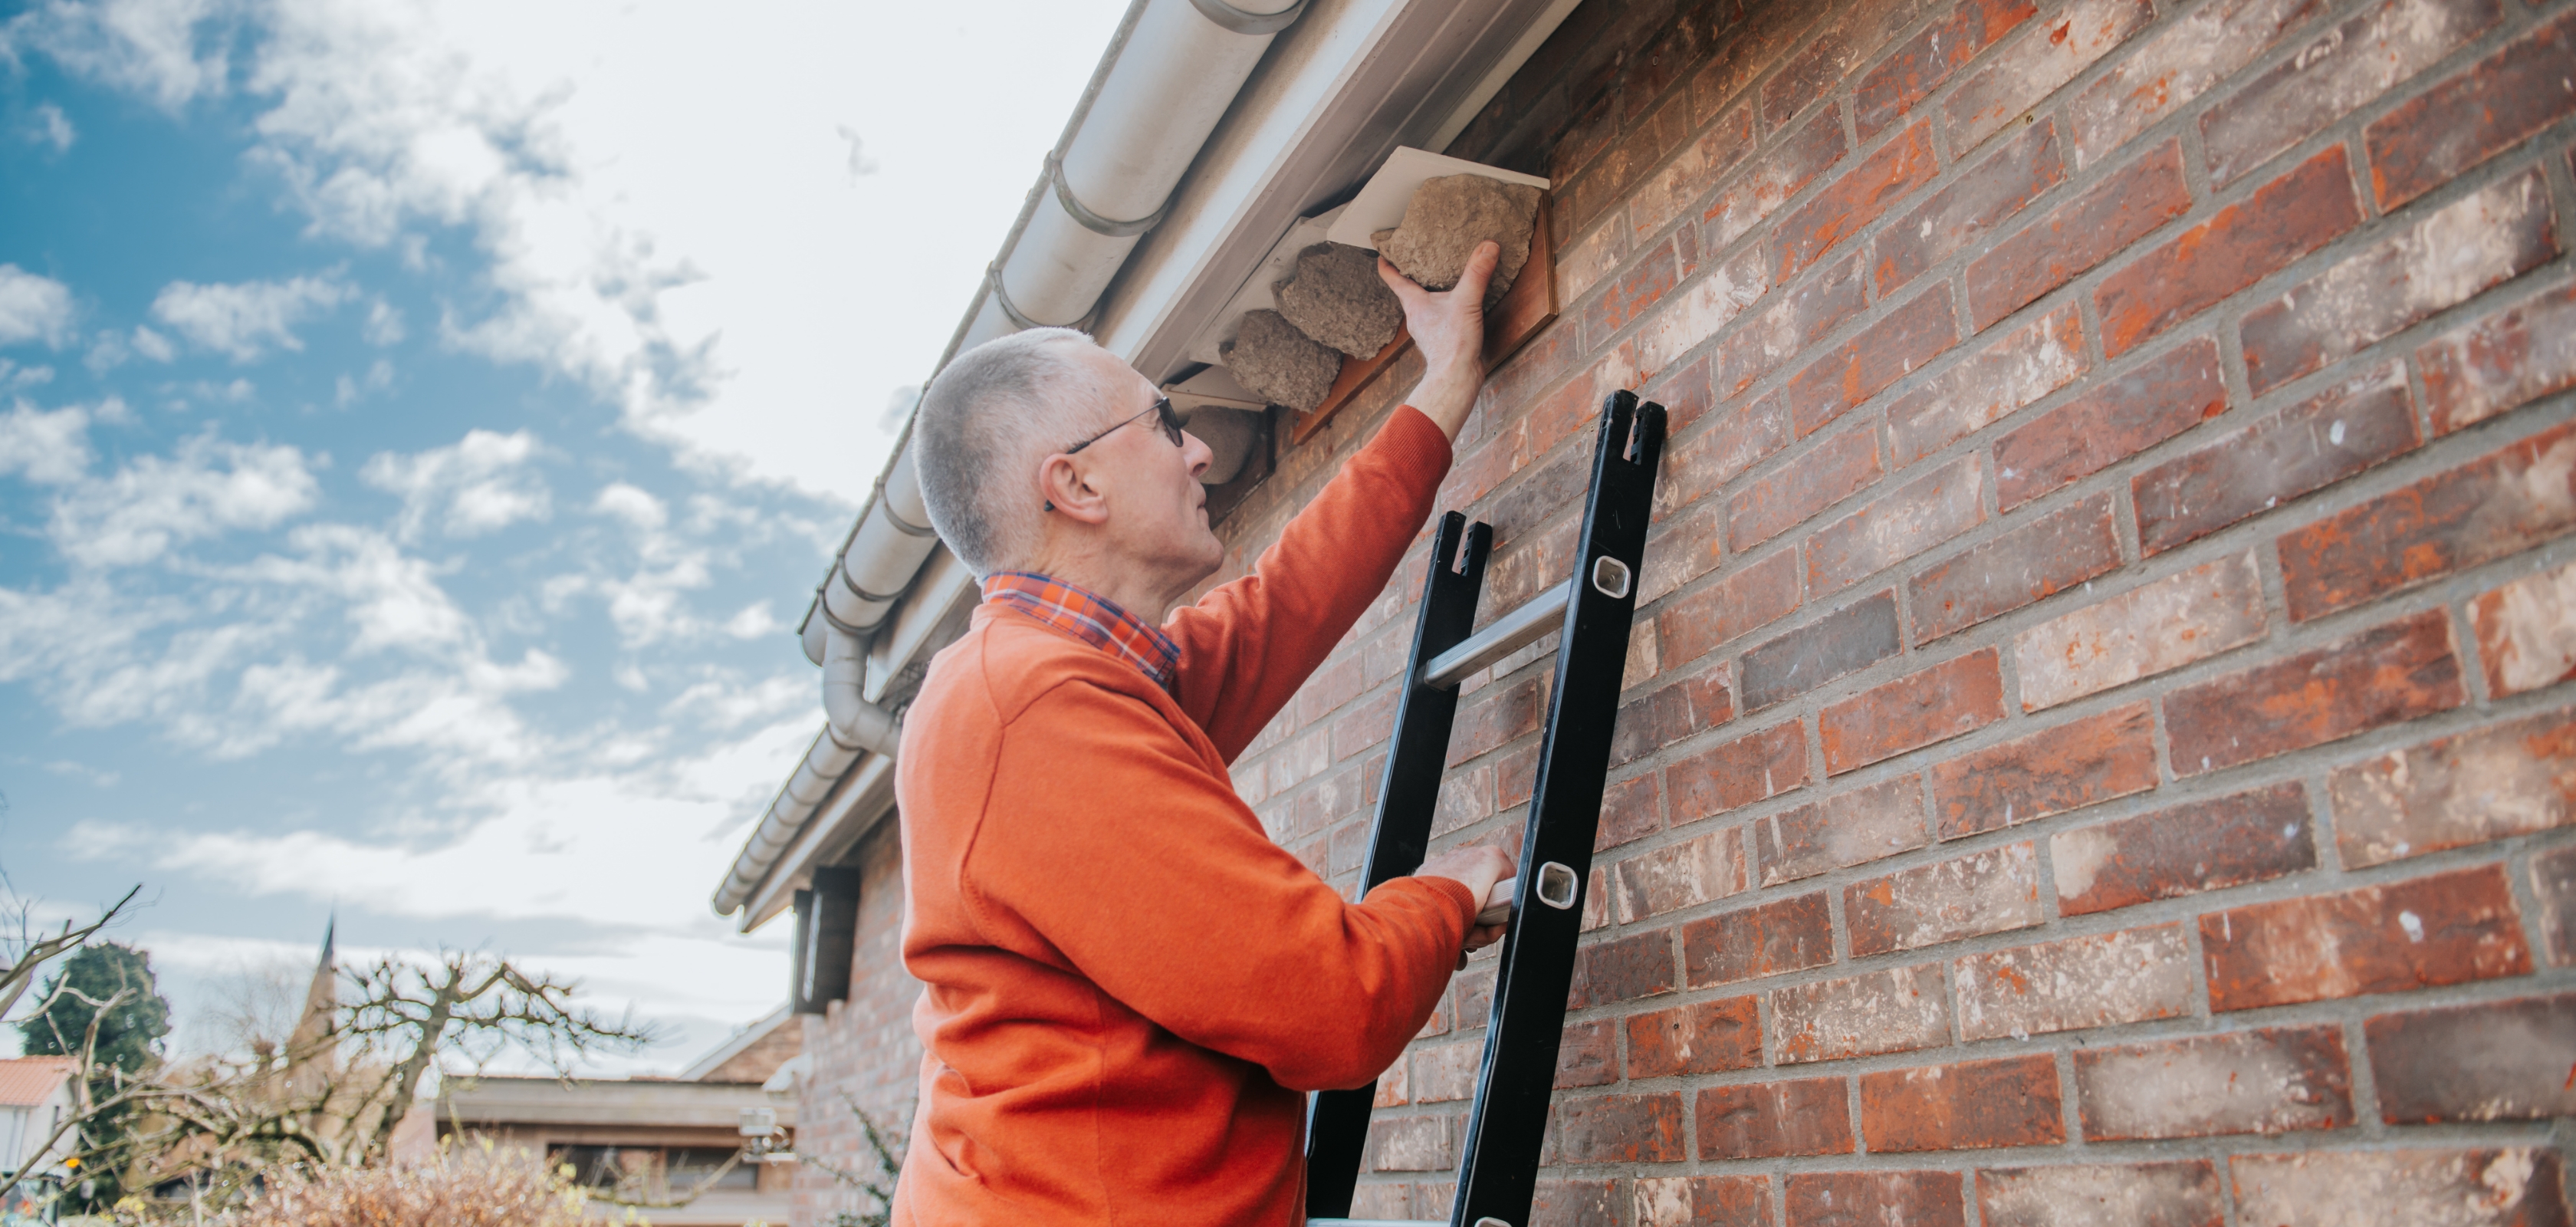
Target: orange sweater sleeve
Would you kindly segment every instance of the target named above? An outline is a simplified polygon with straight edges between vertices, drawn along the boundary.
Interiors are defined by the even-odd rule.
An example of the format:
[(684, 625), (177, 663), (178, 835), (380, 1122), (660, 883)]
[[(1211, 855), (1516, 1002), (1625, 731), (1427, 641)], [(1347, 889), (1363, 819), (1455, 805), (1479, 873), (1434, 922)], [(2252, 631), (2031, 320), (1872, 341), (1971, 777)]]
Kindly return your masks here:
[(1230, 764), (1290, 698), (1382, 591), (1426, 521), (1451, 460), (1450, 442), (1423, 413), (1402, 405), (1373, 438), (1290, 524), (1249, 574), (1176, 611), (1163, 628), (1182, 648), (1176, 699)]
[(1262, 1066), (1283, 1086), (1299, 1090), (1364, 1086), (1395, 1059), (1435, 1006), (1478, 902), (1456, 881), (1415, 877), (1389, 881), (1355, 906), (1268, 838), (1229, 787), (1148, 704), (1089, 680), (1056, 684), (1007, 722), (993, 776), (1030, 800), (988, 808), (960, 867), (960, 885), (981, 930), (1005, 945), (1052, 952), (1111, 998), (1188, 1042)]

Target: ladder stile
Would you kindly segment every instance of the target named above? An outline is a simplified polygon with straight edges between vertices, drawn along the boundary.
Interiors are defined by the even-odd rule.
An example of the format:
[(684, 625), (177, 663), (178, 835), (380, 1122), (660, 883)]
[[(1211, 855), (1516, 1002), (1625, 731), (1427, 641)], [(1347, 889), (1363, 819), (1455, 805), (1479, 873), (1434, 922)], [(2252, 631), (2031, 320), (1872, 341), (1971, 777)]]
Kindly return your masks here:
[[(1423, 664), (1469, 637), (1491, 542), (1491, 528), (1482, 522), (1469, 526), (1461, 513), (1445, 512), (1436, 530), (1402, 695), (1399, 704), (1363, 874), (1362, 895), (1386, 881), (1411, 874), (1424, 861), (1457, 701), (1457, 689), (1427, 683)], [(1347, 1216), (1357, 1181), (1375, 1086), (1318, 1092), (1309, 1107), (1307, 1213), (1319, 1219)]]
[(1476, 1090), (1460, 1161), (1451, 1227), (1467, 1227), (1487, 1220), (1525, 1226), (1531, 1209), (1580, 929), (1582, 902), (1606, 779), (1609, 754), (1663, 436), (1664, 409), (1622, 390), (1605, 398), (1570, 601), (1560, 639), (1519, 868), (1519, 893), (1502, 948)]
[[(1604, 399), (1576, 566), (1570, 578), (1470, 634), (1492, 540), (1490, 527), (1447, 512), (1438, 525), (1374, 819), (1362, 891), (1417, 870), (1427, 850), (1462, 679), (1553, 631), (1560, 635), (1510, 922), (1503, 943), (1450, 1218), (1450, 1227), (1525, 1227), (1532, 1205), (1609, 754), (1664, 430), (1664, 408), (1621, 390)], [(1318, 1092), (1309, 1103), (1307, 1209), (1311, 1227), (1360, 1227), (1350, 1214), (1376, 1087)]]

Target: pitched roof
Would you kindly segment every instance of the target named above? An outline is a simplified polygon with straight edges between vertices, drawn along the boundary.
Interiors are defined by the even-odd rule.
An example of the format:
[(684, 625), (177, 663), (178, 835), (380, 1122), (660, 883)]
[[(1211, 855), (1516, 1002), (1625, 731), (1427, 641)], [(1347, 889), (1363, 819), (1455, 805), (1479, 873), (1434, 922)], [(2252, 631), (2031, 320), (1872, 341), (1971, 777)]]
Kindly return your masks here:
[(0, 1107), (31, 1107), (43, 1105), (71, 1075), (76, 1066), (75, 1060), (67, 1056), (34, 1056), (0, 1060)]

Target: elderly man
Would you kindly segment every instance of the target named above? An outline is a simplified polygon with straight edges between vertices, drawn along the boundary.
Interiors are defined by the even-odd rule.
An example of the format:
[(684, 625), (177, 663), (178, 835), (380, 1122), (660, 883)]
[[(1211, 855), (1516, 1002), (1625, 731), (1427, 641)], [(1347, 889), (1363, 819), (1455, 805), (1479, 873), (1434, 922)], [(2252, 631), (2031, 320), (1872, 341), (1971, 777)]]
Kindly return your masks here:
[(1289, 1224), (1303, 1219), (1302, 1091), (1369, 1085), (1428, 1019), (1461, 953), (1500, 938), (1473, 925), (1480, 901), (1512, 865), (1491, 846), (1450, 852), (1350, 903), (1269, 838), (1233, 788), (1228, 768), (1382, 590), (1426, 518), (1482, 379), (1480, 304), (1497, 255), (1487, 243), (1452, 292), (1431, 295), (1380, 262), (1426, 363), (1409, 402), (1282, 533), (1251, 574), (1165, 616), (1223, 560), (1197, 479), (1211, 458), (1147, 380), (1076, 332), (1024, 331), (959, 355), (925, 393), (917, 420), (920, 478), (939, 535), (985, 581), (969, 632), (938, 655), (908, 716), (897, 778), (907, 887), (905, 966), (926, 985), (914, 1021), (926, 1048), (918, 1113), (893, 1210), (896, 1224)]

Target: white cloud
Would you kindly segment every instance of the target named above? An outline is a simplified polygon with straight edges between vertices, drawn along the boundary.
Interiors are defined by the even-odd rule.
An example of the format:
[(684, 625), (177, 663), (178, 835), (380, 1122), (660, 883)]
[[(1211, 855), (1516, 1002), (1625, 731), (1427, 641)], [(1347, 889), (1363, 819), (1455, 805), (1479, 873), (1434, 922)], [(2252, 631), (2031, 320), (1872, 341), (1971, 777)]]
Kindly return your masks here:
[(540, 448), (534, 435), (524, 430), (505, 435), (478, 428), (468, 432), (458, 444), (405, 456), (385, 452), (370, 459), (360, 474), (368, 484), (403, 497), (405, 504), (399, 531), (404, 540), (415, 540), (435, 516), (449, 537), (473, 537), (525, 520), (544, 520), (551, 516), (550, 491), (530, 464)]
[(77, 139), (76, 129), (58, 105), (48, 102), (39, 105), (30, 116), (28, 135), (37, 143), (51, 146), (57, 154), (67, 152)]
[(397, 344), (405, 337), (406, 331), (403, 313), (382, 299), (376, 299), (370, 304), (368, 316), (363, 329), (363, 337), (369, 344), (381, 347)]
[(218, 35), (198, 29), (218, 12), (213, 0), (102, 0), (93, 4), (65, 0), (41, 0), (0, 27), (0, 56), (24, 47), (44, 52), (78, 75), (150, 98), (165, 109), (175, 110), (196, 97), (223, 92), (228, 60)]
[(59, 281), (26, 271), (14, 264), (0, 264), (0, 346), (38, 341), (57, 349), (71, 338), (73, 306), (68, 288)]
[(57, 502), (48, 532), (59, 552), (85, 565), (107, 567), (145, 563), (161, 556), (174, 542), (202, 538), (237, 529), (269, 529), (313, 506), (319, 490), (302, 453), (292, 446), (234, 444), (203, 433), (184, 442), (174, 457), (140, 456), (108, 478), (78, 485)]
[(771, 610), (771, 602), (764, 600), (745, 607), (725, 623), (724, 631), (737, 639), (755, 639), (774, 634), (782, 627)]
[(42, 385), (51, 381), (55, 375), (55, 369), (48, 365), (21, 366), (6, 358), (0, 358), (0, 389), (19, 390)]
[(354, 292), (335, 277), (298, 277), (286, 280), (204, 285), (175, 280), (160, 291), (151, 308), (153, 316), (198, 346), (227, 353), (236, 361), (253, 361), (269, 346), (301, 351), (302, 343), (292, 330), (298, 323), (353, 296)]
[(92, 455), (85, 439), (90, 414), (78, 406), (44, 412), (22, 400), (0, 419), (0, 475), (17, 474), (36, 484), (60, 485), (77, 481), (85, 474)]

